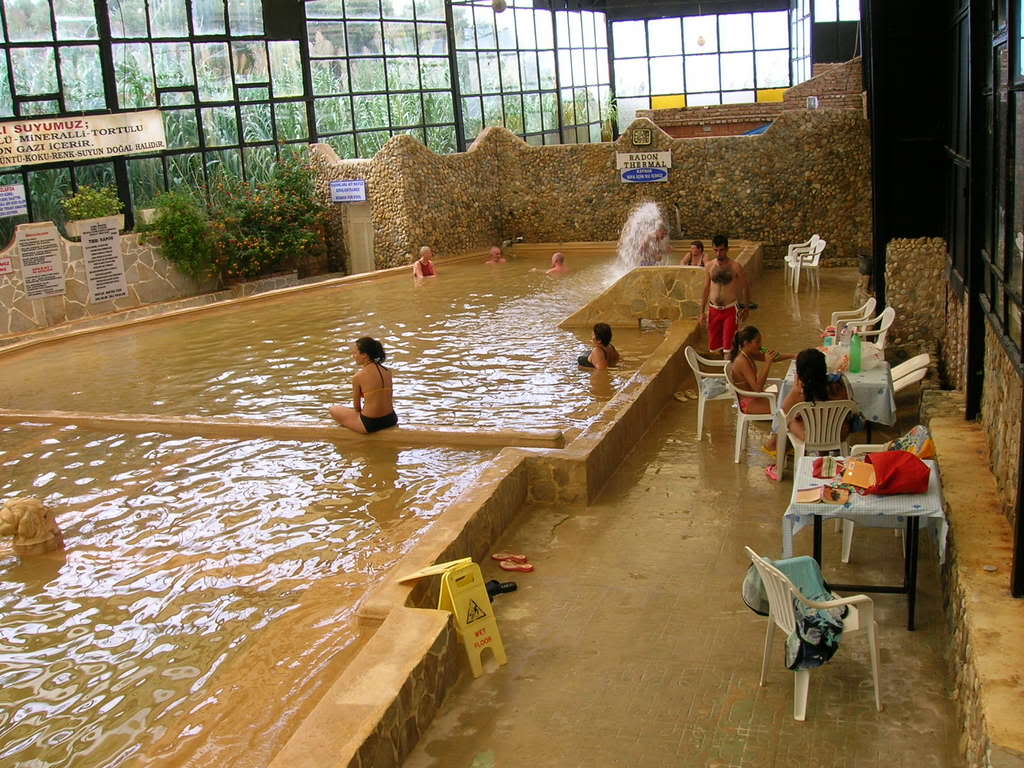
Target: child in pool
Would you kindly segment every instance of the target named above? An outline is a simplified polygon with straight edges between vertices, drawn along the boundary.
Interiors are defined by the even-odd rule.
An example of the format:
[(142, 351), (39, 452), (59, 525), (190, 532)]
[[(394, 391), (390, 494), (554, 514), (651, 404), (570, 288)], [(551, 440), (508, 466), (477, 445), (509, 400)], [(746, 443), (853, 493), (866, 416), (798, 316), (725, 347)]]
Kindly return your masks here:
[(610, 326), (605, 323), (596, 323), (593, 328), (593, 339), (594, 349), (587, 355), (581, 355), (578, 359), (579, 366), (588, 368), (605, 369), (618, 363), (620, 359), (619, 353), (611, 343), (612, 333)]

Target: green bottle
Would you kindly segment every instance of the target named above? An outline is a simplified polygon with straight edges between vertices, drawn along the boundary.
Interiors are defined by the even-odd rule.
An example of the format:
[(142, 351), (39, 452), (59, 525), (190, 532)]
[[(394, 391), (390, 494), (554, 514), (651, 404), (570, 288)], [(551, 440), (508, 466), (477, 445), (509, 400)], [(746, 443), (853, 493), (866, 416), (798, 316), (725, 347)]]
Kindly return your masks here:
[(849, 371), (856, 374), (861, 372), (861, 364), (862, 342), (859, 333), (854, 333), (850, 341), (849, 356)]

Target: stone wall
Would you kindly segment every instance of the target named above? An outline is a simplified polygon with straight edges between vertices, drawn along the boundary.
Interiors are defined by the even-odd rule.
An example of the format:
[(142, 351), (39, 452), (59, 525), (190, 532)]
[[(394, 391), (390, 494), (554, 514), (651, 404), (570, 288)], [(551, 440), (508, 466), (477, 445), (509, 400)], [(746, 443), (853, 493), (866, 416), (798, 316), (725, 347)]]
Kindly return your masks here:
[(966, 385), (967, 310), (964, 296), (947, 283), (945, 287), (945, 319), (942, 334), (940, 338), (940, 371), (944, 381), (950, 387), (963, 391)]
[(893, 359), (902, 359), (927, 351), (937, 363), (941, 339), (934, 329), (946, 318), (946, 293), (935, 288), (943, 284), (946, 261), (946, 244), (942, 238), (919, 238), (914, 239), (895, 239), (889, 242), (886, 249), (885, 283), (887, 304), (895, 309), (896, 317), (887, 338), (887, 354), (890, 348), (898, 350)]
[(1019, 462), (1022, 390), (1022, 380), (997, 335), (986, 321), (985, 328), (985, 374), (982, 397), (982, 423), (985, 427), (992, 466), (1003, 505), (1012, 523), (1014, 515)]
[[(418, 246), (430, 243), (442, 255), (480, 248), (520, 235), (530, 242), (616, 240), (632, 206), (649, 199), (661, 203), (670, 222), (676, 221), (672, 205), (679, 205), (683, 235), (724, 232), (737, 239), (763, 241), (768, 256), (781, 259), (787, 243), (802, 241), (815, 231), (830, 242), (823, 262), (853, 258), (871, 244), (871, 185), (868, 123), (859, 112), (848, 110), (795, 110), (784, 113), (763, 135), (699, 139), (673, 139), (647, 120), (636, 120), (632, 126), (652, 129), (653, 145), (640, 148), (631, 145), (628, 132), (615, 143), (531, 147), (504, 128), (486, 128), (466, 153), (438, 156), (407, 135), (393, 137), (371, 161), (341, 162), (329, 147), (316, 148), (320, 189), (333, 179), (366, 178), (372, 204), (378, 267), (408, 263)], [(621, 183), (615, 163), (615, 152), (672, 151), (672, 169), (667, 183)]]
[[(73, 321), (131, 309), (148, 304), (196, 295), (217, 288), (213, 283), (200, 283), (186, 276), (160, 255), (159, 246), (151, 243), (141, 244), (137, 235), (129, 234), (121, 237), (122, 255), (128, 287), (128, 297), (89, 304), (86, 271), (80, 243), (64, 239), (65, 294), (35, 299), (27, 298), (20, 268), (11, 274), (0, 276), (0, 335), (21, 333)], [(13, 240), (12, 246), (0, 253), (0, 257), (12, 257), (16, 265), (21, 263)]]

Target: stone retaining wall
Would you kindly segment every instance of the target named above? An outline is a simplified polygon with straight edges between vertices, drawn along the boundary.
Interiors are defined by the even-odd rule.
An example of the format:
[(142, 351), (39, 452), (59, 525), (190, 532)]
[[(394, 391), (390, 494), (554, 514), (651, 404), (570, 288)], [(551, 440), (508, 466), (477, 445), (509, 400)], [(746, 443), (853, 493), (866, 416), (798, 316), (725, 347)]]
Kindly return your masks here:
[(966, 385), (967, 312), (964, 296), (947, 283), (945, 289), (945, 319), (942, 333), (940, 337), (940, 370), (946, 384), (951, 387), (963, 391)]
[(941, 338), (934, 330), (946, 317), (945, 292), (935, 289), (944, 283), (946, 259), (946, 244), (943, 238), (919, 238), (915, 239), (894, 239), (887, 244), (885, 274), (886, 302), (896, 310), (896, 317), (887, 337), (887, 356), (896, 361), (924, 352), (930, 353), (937, 368)]
[(986, 431), (992, 467), (998, 486), (1003, 507), (1012, 523), (1014, 516), (1019, 463), (1022, 390), (1021, 378), (998, 337), (986, 321), (985, 328), (985, 375), (982, 396), (982, 423)]

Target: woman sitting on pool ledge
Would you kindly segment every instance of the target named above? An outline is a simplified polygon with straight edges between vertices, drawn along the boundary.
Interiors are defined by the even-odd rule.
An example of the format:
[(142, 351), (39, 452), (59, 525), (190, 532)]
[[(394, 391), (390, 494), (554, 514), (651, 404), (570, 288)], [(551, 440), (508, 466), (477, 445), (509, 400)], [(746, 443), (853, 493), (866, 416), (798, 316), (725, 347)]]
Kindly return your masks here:
[(391, 371), (381, 365), (385, 359), (385, 352), (381, 343), (370, 337), (361, 337), (354, 345), (353, 358), (362, 368), (352, 377), (353, 393), (353, 408), (334, 404), (329, 411), (331, 416), (344, 427), (359, 433), (368, 434), (397, 425), (398, 421), (393, 408)]
[(609, 325), (605, 323), (596, 323), (593, 327), (593, 339), (594, 349), (587, 355), (581, 355), (578, 359), (579, 366), (588, 368), (605, 369), (619, 362), (620, 356), (618, 352), (611, 343), (612, 331)]

